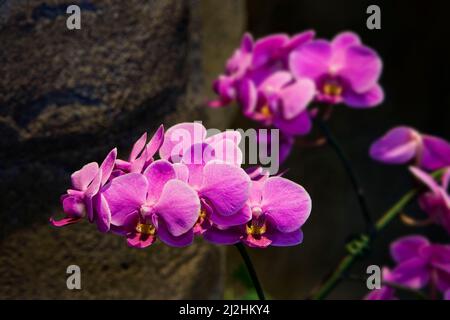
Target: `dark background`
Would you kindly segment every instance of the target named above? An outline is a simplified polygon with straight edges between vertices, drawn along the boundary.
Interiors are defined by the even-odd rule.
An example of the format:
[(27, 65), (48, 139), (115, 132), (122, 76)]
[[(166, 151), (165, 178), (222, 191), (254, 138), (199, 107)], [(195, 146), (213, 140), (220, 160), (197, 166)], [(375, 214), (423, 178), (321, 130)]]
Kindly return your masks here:
[[(380, 81), (385, 91), (385, 101), (379, 107), (369, 110), (355, 110), (338, 105), (329, 123), (333, 132), (350, 158), (366, 192), (373, 219), (377, 219), (413, 185), (406, 167), (382, 165), (371, 160), (368, 155), (369, 145), (393, 126), (402, 125), (412, 126), (423, 132), (450, 139), (450, 54), (448, 17), (450, 6), (448, 1), (352, 1), (248, 0), (248, 29), (257, 37), (280, 32), (294, 34), (306, 29), (316, 29), (317, 37), (330, 39), (338, 32), (351, 30), (359, 34), (363, 42), (377, 51), (383, 59), (384, 67)], [(304, 229), (305, 237), (303, 245), (291, 248), (271, 248), (267, 250), (254, 252), (258, 268), (263, 274), (263, 282), (271, 294), (278, 298), (302, 298), (323, 277), (345, 252), (343, 248), (348, 236), (364, 231), (363, 219), (347, 178), (336, 156), (329, 147), (314, 149), (296, 148), (284, 166), (290, 169), (286, 176), (304, 185), (311, 194), (313, 201), (313, 212)], [(389, 243), (399, 235), (425, 231), (432, 239), (448, 242), (448, 236), (439, 227), (417, 228), (406, 227), (395, 221), (379, 238), (369, 256), (351, 271), (354, 276), (364, 276), (366, 267), (371, 264), (392, 265), (388, 250)], [(346, 281), (334, 291), (330, 297), (342, 299), (348, 298), (359, 299), (367, 290), (363, 281)], [(375, 3), (381, 7), (381, 30), (370, 30), (366, 28), (366, 7)], [(407, 214), (423, 217), (415, 206), (409, 206)], [(252, 125), (239, 117), (233, 127)]]
[[(68, 187), (70, 174), (86, 162), (100, 161), (113, 146), (119, 146), (121, 157), (125, 156), (131, 144), (145, 130), (153, 132), (161, 122), (167, 126), (183, 121), (204, 120), (208, 126), (220, 128), (245, 128), (253, 125), (236, 112), (236, 108), (207, 111), (204, 102), (213, 96), (209, 83), (222, 71), (225, 60), (238, 44), (242, 33), (248, 28), (257, 38), (275, 32), (297, 33), (305, 29), (315, 29), (318, 37), (330, 38), (340, 31), (352, 30), (360, 34), (363, 42), (378, 51), (385, 63), (381, 81), (387, 99), (380, 107), (370, 110), (353, 110), (338, 105), (330, 122), (330, 126), (351, 159), (366, 191), (373, 218), (377, 218), (412, 186), (412, 180), (405, 167), (387, 166), (372, 161), (367, 155), (370, 143), (392, 127), (401, 124), (411, 125), (424, 132), (450, 138), (450, 100), (450, 55), (448, 17), (450, 5), (447, 1), (417, 1), (247, 0), (169, 0), (149, 1), (129, 0), (31, 1), (0, 0), (0, 269), (0, 298), (198, 298), (241, 297), (245, 292), (240, 273), (240, 261), (232, 247), (226, 250), (201, 242), (187, 249), (172, 249), (160, 244), (143, 251), (129, 249), (120, 237), (100, 235), (91, 225), (81, 224), (61, 230), (49, 227), (48, 217), (59, 210), (58, 197)], [(347, 178), (334, 153), (327, 147), (312, 149), (297, 147), (284, 166), (290, 168), (287, 177), (305, 186), (313, 198), (313, 213), (304, 228), (305, 243), (296, 247), (250, 250), (265, 289), (272, 298), (304, 298), (345, 252), (343, 248), (348, 235), (363, 231), (364, 225)], [(435, 227), (414, 229), (395, 222), (380, 237), (370, 255), (351, 271), (360, 277), (368, 264), (391, 265), (387, 245), (402, 233), (425, 232), (436, 241), (446, 239), (441, 230)], [(366, 292), (364, 282), (346, 281), (333, 292), (331, 298), (360, 299)], [(82, 8), (82, 31), (73, 32), (66, 30), (64, 8), (69, 4), (80, 4)], [(81, 265), (83, 290), (75, 292), (65, 289), (66, 267), (73, 263)], [(366, 29), (366, 7), (377, 3), (381, 8), (382, 30)], [(407, 209), (409, 214), (421, 214), (414, 205)]]

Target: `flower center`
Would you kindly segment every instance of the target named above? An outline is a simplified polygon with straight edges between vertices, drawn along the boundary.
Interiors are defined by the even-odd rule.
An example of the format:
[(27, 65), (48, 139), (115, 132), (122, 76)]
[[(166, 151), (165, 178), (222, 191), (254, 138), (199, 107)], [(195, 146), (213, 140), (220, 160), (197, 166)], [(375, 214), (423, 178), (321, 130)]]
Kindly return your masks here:
[(334, 97), (341, 96), (343, 89), (344, 88), (335, 81), (329, 81), (331, 82), (326, 82), (323, 86), (323, 93), (328, 96)]
[(136, 232), (141, 234), (148, 235), (154, 235), (156, 231), (156, 229), (154, 225), (150, 223), (138, 223), (136, 227)]
[(197, 222), (200, 223), (201, 223), (206, 219), (207, 215), (207, 213), (205, 209), (201, 208)]
[(265, 104), (260, 110), (260, 114), (265, 118), (271, 118), (272, 116), (273, 115), (271, 110), (268, 104)]
[(249, 235), (256, 236), (260, 236), (266, 232), (267, 228), (266, 229), (266, 224), (264, 223), (261, 225), (255, 222), (256, 221), (250, 221), (246, 226), (246, 233)]

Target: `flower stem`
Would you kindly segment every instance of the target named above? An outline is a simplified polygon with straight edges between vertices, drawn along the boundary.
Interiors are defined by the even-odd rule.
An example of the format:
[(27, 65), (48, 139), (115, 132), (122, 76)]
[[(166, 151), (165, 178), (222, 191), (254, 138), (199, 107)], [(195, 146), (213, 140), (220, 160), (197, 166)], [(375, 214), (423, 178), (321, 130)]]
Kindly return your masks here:
[[(418, 186), (418, 188), (411, 190), (401, 197), (399, 201), (392, 206), (389, 210), (385, 212), (379, 220), (375, 224), (375, 233), (372, 238), (366, 237), (361, 237), (367, 240), (367, 242), (361, 245), (351, 246), (357, 250), (347, 250), (350, 252), (345, 256), (344, 256), (336, 267), (315, 292), (311, 295), (311, 299), (318, 300), (324, 299), (337, 285), (344, 277), (345, 275), (357, 260), (357, 259), (361, 257), (364, 250), (381, 231), (393, 220), (402, 213), (406, 205), (407, 205), (421, 192), (422, 188)], [(443, 170), (439, 170), (432, 173), (432, 176), (436, 179), (442, 175)], [(358, 242), (362, 240), (354, 240)]]
[(235, 245), (239, 252), (246, 266), (247, 270), (249, 274), (254, 287), (258, 296), (259, 300), (266, 300), (265, 297), (263, 290), (259, 281), (255, 270), (251, 260), (244, 245), (241, 243), (239, 243)]
[(353, 189), (356, 196), (364, 219), (367, 227), (367, 231), (371, 236), (374, 232), (374, 228), (373, 223), (364, 193), (364, 191), (362, 187), (350, 161), (335, 137), (333, 135), (331, 131), (324, 121), (318, 118), (316, 121), (319, 127), (325, 136), (329, 145), (331, 146), (340, 160), (350, 180)]

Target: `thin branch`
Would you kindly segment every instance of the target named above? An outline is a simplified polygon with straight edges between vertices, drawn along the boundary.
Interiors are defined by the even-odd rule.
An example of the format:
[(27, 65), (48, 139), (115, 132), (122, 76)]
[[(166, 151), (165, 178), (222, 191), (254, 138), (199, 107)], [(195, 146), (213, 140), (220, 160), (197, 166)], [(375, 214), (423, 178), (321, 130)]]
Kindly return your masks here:
[[(339, 283), (345, 276), (356, 261), (361, 257), (363, 252), (376, 236), (389, 225), (391, 221), (392, 221), (402, 213), (404, 209), (423, 189), (421, 186), (412, 190), (407, 193), (383, 215), (375, 224), (375, 232), (372, 238), (366, 237), (360, 237), (362, 238), (354, 241), (360, 241), (360, 244), (352, 247), (357, 249), (353, 250), (348, 250), (348, 254), (344, 256), (335, 268), (329, 274), (319, 287), (310, 296), (311, 299), (318, 300), (324, 299)], [(438, 170), (432, 173), (433, 178), (438, 179), (443, 174), (443, 170)], [(360, 239), (367, 239), (366, 243)]]
[(350, 180), (353, 189), (358, 201), (363, 218), (366, 224), (367, 231), (371, 237), (374, 231), (374, 227), (363, 189), (349, 159), (329, 128), (324, 121), (318, 118), (316, 121), (319, 127), (325, 136), (329, 144), (335, 152), (342, 164)]
[(253, 265), (251, 260), (244, 245), (241, 243), (239, 243), (235, 245), (239, 252), (246, 266), (248, 272), (252, 281), (254, 287), (258, 296), (259, 300), (266, 300), (265, 297), (263, 290), (260, 283)]

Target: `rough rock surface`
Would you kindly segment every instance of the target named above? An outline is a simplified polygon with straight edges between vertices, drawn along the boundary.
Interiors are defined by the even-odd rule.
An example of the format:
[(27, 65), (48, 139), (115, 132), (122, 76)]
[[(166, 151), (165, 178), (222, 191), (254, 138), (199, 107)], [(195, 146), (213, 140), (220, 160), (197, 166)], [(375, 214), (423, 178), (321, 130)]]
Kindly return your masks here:
[[(222, 295), (224, 255), (218, 248), (200, 241), (188, 248), (176, 250), (160, 244), (143, 251), (128, 248), (123, 239), (116, 236), (99, 234), (94, 226), (83, 223), (65, 229), (55, 229), (48, 225), (48, 216), (60, 210), (58, 198), (68, 186), (70, 173), (89, 161), (100, 161), (113, 146), (119, 146), (119, 156), (125, 156), (132, 142), (145, 131), (153, 132), (161, 122), (168, 126), (176, 122), (210, 118), (203, 108), (205, 83), (202, 69), (218, 70), (223, 66), (213, 66), (217, 59), (209, 63), (208, 56), (218, 54), (229, 55), (242, 31), (243, 1), (193, 1), (163, 0), (159, 1), (119, 0), (53, 0), (43, 1), (2, 0), (0, 4), (0, 272), (0, 298), (194, 298), (218, 298)], [(71, 4), (79, 4), (82, 10), (82, 29), (71, 31), (66, 28), (66, 7)], [(82, 291), (66, 289), (66, 267), (71, 264), (80, 265), (82, 277)], [(204, 25), (228, 37), (202, 43)], [(225, 21), (229, 17), (234, 24), (213, 24), (214, 19)], [(206, 38), (212, 38), (213, 30), (209, 29)]]

